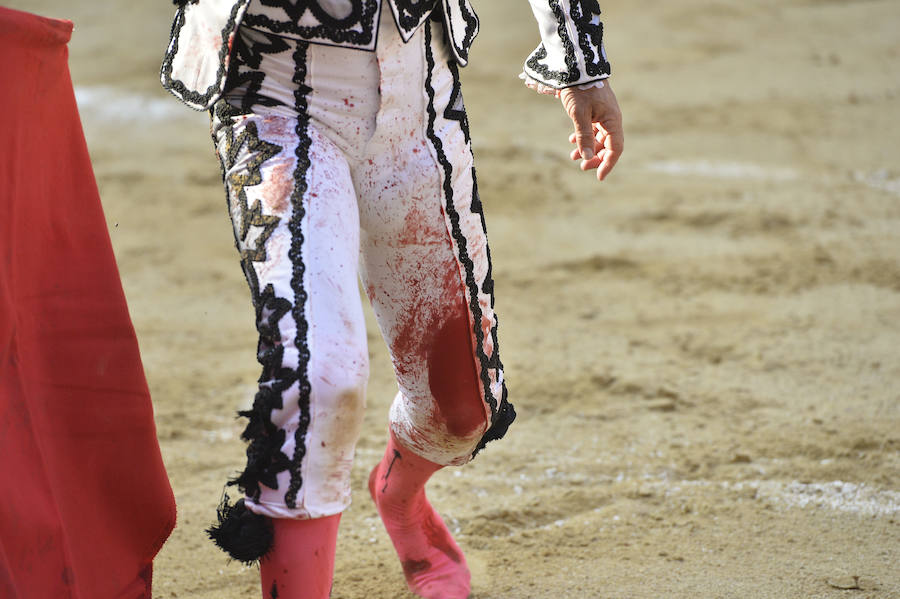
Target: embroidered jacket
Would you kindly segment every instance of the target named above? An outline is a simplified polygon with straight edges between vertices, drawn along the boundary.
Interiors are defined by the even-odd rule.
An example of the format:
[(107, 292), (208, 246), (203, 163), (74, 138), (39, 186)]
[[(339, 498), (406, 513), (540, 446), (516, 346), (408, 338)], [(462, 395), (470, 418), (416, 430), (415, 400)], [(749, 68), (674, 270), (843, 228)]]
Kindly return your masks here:
[[(440, 11), (455, 58), (462, 67), (467, 64), (469, 50), (479, 28), (478, 19), (468, 0), (258, 0), (261, 9), (247, 15), (249, 0), (174, 0), (179, 6), (173, 23), (170, 41), (161, 69), (162, 85), (194, 109), (207, 109), (219, 98), (224, 87), (234, 35), (241, 23), (317, 43), (371, 51), (375, 49), (380, 12), (385, 4), (389, 7), (403, 39), (407, 41), (434, 11)], [(529, 0), (539, 27), (542, 42), (525, 62), (524, 71), (527, 76), (550, 87), (562, 88), (607, 78), (610, 70), (602, 44), (603, 26), (599, 19), (600, 9), (597, 0)]]

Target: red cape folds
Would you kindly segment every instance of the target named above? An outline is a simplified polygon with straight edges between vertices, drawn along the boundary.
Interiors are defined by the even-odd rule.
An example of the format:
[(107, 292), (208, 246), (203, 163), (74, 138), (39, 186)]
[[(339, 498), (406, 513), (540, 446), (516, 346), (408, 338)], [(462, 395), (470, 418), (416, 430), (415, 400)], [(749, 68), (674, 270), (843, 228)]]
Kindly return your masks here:
[(76, 106), (67, 63), (67, 44), (73, 27), (70, 22), (43, 18), (0, 7), (0, 115), (0, 310), (0, 598), (94, 599), (150, 597), (151, 562), (175, 524), (175, 504), (159, 451), (148, 389), (112, 250)]

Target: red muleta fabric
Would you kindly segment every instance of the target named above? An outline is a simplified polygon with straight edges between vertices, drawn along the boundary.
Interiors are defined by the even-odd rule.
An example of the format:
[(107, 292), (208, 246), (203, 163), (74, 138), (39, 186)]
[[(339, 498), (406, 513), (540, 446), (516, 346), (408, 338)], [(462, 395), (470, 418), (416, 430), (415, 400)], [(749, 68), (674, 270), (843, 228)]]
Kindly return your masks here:
[(44, 18), (0, 7), (0, 223), (0, 560), (0, 598), (98, 599), (150, 597), (152, 560), (175, 525), (175, 505), (158, 446), (149, 393), (112, 250), (76, 106), (66, 58), (72, 22)]

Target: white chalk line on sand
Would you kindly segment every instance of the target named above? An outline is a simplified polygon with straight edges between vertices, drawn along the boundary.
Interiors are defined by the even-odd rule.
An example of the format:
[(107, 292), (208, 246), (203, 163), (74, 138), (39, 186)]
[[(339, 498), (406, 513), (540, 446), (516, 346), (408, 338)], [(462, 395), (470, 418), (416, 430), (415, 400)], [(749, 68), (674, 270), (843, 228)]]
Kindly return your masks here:
[[(474, 492), (502, 488), (510, 489), (510, 484), (515, 482), (512, 491), (517, 495), (531, 496), (551, 486), (567, 489), (567, 482), (571, 482), (581, 489), (594, 488), (599, 501), (591, 511), (604, 514), (602, 519), (620, 520), (624, 517), (617, 506), (616, 498), (643, 498), (661, 498), (668, 504), (677, 506), (699, 500), (703, 504), (713, 503), (722, 506), (738, 504), (819, 512), (838, 512), (859, 517), (892, 518), (900, 515), (900, 491), (875, 487), (867, 484), (841, 481), (809, 482), (763, 479), (732, 481), (673, 479), (670, 472), (661, 471), (630, 475), (623, 471), (614, 476), (603, 474), (586, 475), (577, 469), (561, 471), (551, 467), (543, 472), (521, 473), (511, 481), (508, 474), (494, 474), (472, 478), (468, 481)], [(537, 527), (549, 529), (577, 521), (584, 524), (580, 511), (560, 520)], [(466, 477), (466, 471), (454, 471), (455, 476)], [(512, 530), (509, 535), (518, 534), (522, 530)]]
[(661, 481), (652, 484), (653, 487), (661, 487), (666, 496), (678, 494), (686, 487), (718, 487), (727, 491), (741, 492), (749, 489), (755, 492), (753, 499), (776, 502), (790, 507), (803, 508), (819, 508), (872, 516), (892, 516), (900, 513), (900, 492), (873, 488), (861, 483), (838, 481), (819, 483), (787, 482), (774, 480), (720, 481), (697, 480), (668, 483)]
[[(781, 504), (789, 508), (808, 509), (823, 509), (855, 514), (859, 516), (882, 517), (892, 517), (900, 513), (900, 492), (875, 489), (864, 484), (839, 481), (820, 483), (803, 483), (798, 481), (754, 480), (732, 482), (728, 481), (694, 480), (667, 481), (665, 476), (646, 475), (638, 479), (620, 476), (609, 480), (619, 482), (640, 482), (640, 491), (648, 496), (659, 494), (670, 500), (681, 496), (689, 489), (702, 489), (707, 496), (717, 488), (730, 493), (740, 493), (749, 490), (755, 491), (750, 501)], [(564, 526), (579, 517), (575, 515), (540, 526), (546, 530)], [(610, 506), (595, 507), (593, 512), (602, 512)], [(614, 521), (620, 521), (622, 516), (614, 514), (610, 517)], [(507, 536), (514, 535), (522, 531), (512, 531)]]
[(773, 167), (750, 163), (723, 161), (700, 160), (692, 161), (661, 160), (648, 163), (645, 168), (652, 171), (672, 175), (684, 175), (728, 179), (743, 179), (769, 181), (788, 181), (800, 179), (799, 173), (794, 169), (782, 167)]
[[(645, 168), (650, 171), (675, 176), (690, 176), (720, 179), (730, 179), (777, 182), (797, 181), (805, 177), (795, 169), (784, 167), (776, 167), (744, 162), (703, 160), (688, 161), (662, 160), (646, 163)], [(872, 188), (900, 196), (900, 177), (892, 177), (885, 168), (873, 172), (853, 171), (852, 180)]]
[(128, 123), (138, 124), (185, 117), (193, 112), (172, 97), (159, 98), (131, 92), (108, 86), (76, 86), (74, 91), (79, 110), (83, 117), (117, 124)]
[[(665, 473), (647, 473), (636, 477), (628, 476), (623, 472), (615, 476), (586, 477), (582, 475), (576, 476), (579, 486), (590, 483), (632, 486), (636, 484), (641, 490), (670, 499), (686, 496), (692, 490), (703, 489), (705, 493), (713, 493), (717, 490), (745, 497), (748, 490), (753, 492), (748, 501), (769, 502), (791, 508), (831, 510), (865, 516), (890, 517), (900, 514), (900, 491), (877, 488), (866, 484), (841, 481), (809, 482), (755, 479), (740, 481), (718, 481), (706, 479), (688, 480), (673, 480)], [(520, 474), (516, 494), (528, 493), (531, 483), (537, 479), (554, 478), (556, 484), (565, 485), (568, 473), (545, 471), (540, 477)], [(510, 480), (498, 478), (495, 483), (508, 486)]]
[(891, 178), (886, 169), (880, 169), (872, 173), (866, 173), (859, 171), (854, 172), (854, 179), (859, 182), (864, 184), (872, 188), (877, 189), (891, 193), (895, 195), (900, 195), (900, 178)]

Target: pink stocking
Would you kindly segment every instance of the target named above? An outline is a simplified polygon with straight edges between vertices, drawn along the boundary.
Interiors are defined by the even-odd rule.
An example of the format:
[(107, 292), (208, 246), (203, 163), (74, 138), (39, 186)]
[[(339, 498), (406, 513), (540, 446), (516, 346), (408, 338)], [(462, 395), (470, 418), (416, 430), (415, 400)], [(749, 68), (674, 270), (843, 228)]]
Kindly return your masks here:
[(370, 473), (369, 489), (382, 520), (400, 559), (408, 586), (412, 592), (426, 599), (465, 599), (470, 593), (470, 574), (462, 552), (444, 523), (425, 497), (424, 486), (433, 473), (442, 467), (414, 454), (399, 444), (391, 433), (384, 458)]
[(306, 520), (284, 519), (272, 519), (274, 531), (274, 541), (272, 549), (260, 562), (263, 599), (327, 599), (330, 594), (333, 576), (336, 543), (340, 513), (332, 516)]

